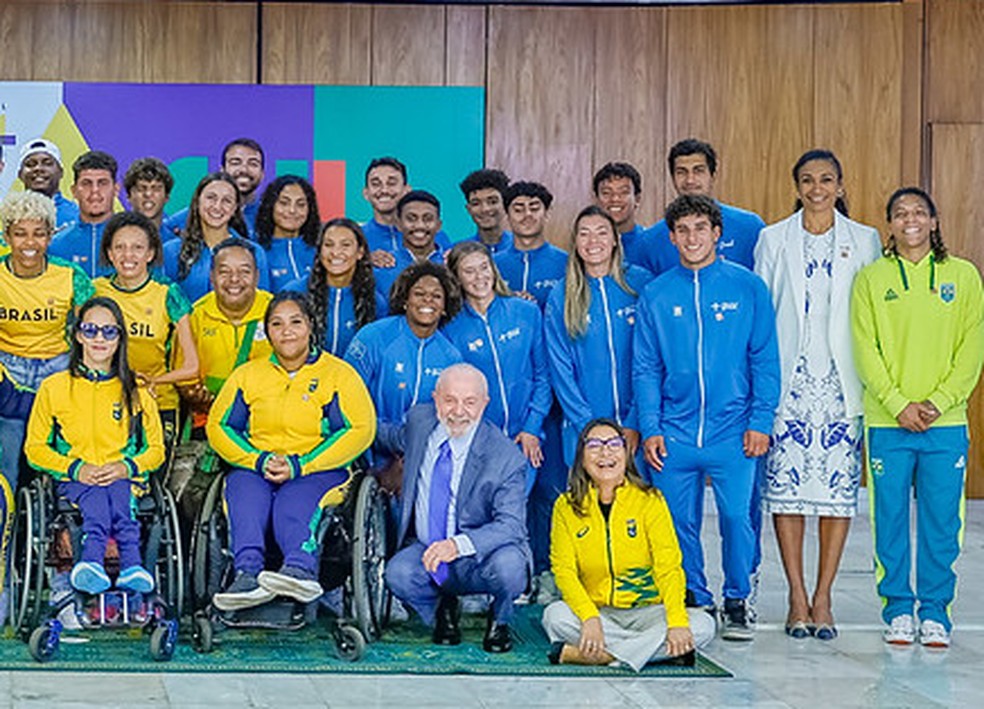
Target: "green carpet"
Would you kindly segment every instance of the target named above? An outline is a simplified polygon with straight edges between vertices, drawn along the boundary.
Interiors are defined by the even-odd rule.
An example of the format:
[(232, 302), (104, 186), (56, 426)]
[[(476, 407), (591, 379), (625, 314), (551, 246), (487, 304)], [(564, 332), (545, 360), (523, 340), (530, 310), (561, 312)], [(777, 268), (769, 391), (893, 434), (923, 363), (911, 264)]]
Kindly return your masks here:
[[(632, 671), (602, 667), (552, 666), (546, 659), (548, 641), (540, 625), (541, 608), (537, 606), (519, 606), (513, 627), (515, 646), (511, 653), (495, 655), (484, 652), (480, 646), (485, 624), (484, 617), (466, 615), (462, 620), (464, 640), (457, 648), (431, 645), (428, 631), (417, 622), (397, 623), (387, 630), (382, 640), (369, 645), (363, 658), (355, 662), (343, 662), (334, 656), (331, 635), (326, 625), (313, 626), (297, 632), (225, 631), (216, 634), (217, 645), (211, 654), (198, 654), (192, 648), (184, 628), (173, 659), (166, 663), (154, 662), (149, 655), (149, 638), (134, 631), (100, 631), (80, 635), (65, 633), (58, 653), (52, 661), (42, 664), (31, 659), (26, 644), (14, 639), (0, 640), (0, 670), (55, 670), (118, 672), (235, 672), (399, 674), (458, 674), (556, 676), (632, 676)], [(648, 677), (731, 677), (730, 673), (704, 656), (699, 656), (694, 667), (649, 666), (641, 674)]]

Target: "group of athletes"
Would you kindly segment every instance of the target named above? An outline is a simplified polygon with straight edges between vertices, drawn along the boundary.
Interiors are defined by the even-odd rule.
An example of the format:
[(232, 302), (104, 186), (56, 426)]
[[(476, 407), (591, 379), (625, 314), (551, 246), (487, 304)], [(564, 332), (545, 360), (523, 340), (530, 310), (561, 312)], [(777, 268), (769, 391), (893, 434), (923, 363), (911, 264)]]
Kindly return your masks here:
[[(526, 460), (526, 521), (532, 556), (531, 599), (544, 604), (558, 597), (551, 570), (551, 518), (588, 425), (601, 417), (615, 423), (646, 484), (659, 490), (669, 510), (682, 558), (687, 606), (712, 610), (717, 604), (705, 577), (701, 537), (705, 483), (712, 483), (722, 542), (721, 634), (732, 641), (753, 638), (763, 511), (773, 519), (789, 590), (786, 632), (793, 637), (835, 638), (832, 590), (866, 459), (877, 575), (887, 643), (949, 646), (968, 448), (966, 406), (984, 358), (984, 300), (977, 268), (946, 251), (932, 197), (917, 187), (900, 188), (886, 200), (887, 235), (849, 219), (841, 163), (830, 150), (807, 150), (791, 170), (795, 212), (774, 224), (713, 197), (719, 161), (712, 145), (691, 138), (674, 144), (666, 161), (677, 196), (649, 229), (635, 221), (643, 190), (641, 174), (627, 162), (608, 162), (593, 176), (594, 203), (579, 211), (563, 249), (545, 239), (553, 196), (545, 185), (480, 168), (459, 185), (476, 233), (449, 236), (442, 229), (441, 202), (432, 192), (411, 188), (405, 165), (385, 156), (367, 165), (363, 193), (374, 214), (364, 225), (342, 217), (321, 224), (316, 191), (302, 175), (280, 175), (265, 185), (264, 149), (252, 139), (233, 139), (221, 153), (221, 170), (202, 177), (186, 210), (164, 214), (174, 182), (165, 163), (150, 157), (133, 161), (121, 179), (129, 211), (112, 213), (119, 189), (117, 160), (105, 152), (88, 151), (72, 162), (72, 201), (58, 189), (64, 167), (58, 145), (40, 137), (21, 146), (17, 173), (25, 189), (9, 193), (0, 207), (5, 253), (0, 264), (0, 437), (7, 539), (18, 478), (25, 464), (51, 474), (84, 515), (85, 546), (70, 579), (76, 589), (96, 594), (113, 584), (102, 565), (108, 538), (116, 539), (121, 561), (117, 587), (144, 593), (154, 578), (140, 564), (130, 504), (188, 420), (189, 435), (204, 435), (232, 468), (227, 484), (237, 579), (215, 602), (219, 608), (243, 608), (281, 593), (309, 602), (321, 593), (307, 530), (319, 500), (347, 480), (346, 466), (363, 453), (384, 486), (398, 494), (402, 462), (378, 441), (403, 424), (413, 406), (430, 401), (442, 371), (462, 361), (480, 369), (488, 385), (484, 418), (510, 438)], [(818, 517), (818, 573), (812, 594), (805, 583), (802, 547), (807, 517)], [(268, 517), (287, 558), (279, 571), (263, 570), (264, 523)], [(911, 585), (909, 510), (914, 486), (918, 516), (916, 588)]]

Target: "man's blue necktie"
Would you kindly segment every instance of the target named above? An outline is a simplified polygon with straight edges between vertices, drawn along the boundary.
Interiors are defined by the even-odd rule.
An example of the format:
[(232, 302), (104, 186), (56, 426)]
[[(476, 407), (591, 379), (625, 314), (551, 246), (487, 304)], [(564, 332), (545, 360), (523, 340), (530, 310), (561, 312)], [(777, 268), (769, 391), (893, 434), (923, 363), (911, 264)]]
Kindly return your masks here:
[[(451, 498), (451, 482), (453, 470), (452, 453), (449, 440), (445, 440), (441, 445), (434, 467), (430, 485), (429, 510), (428, 515), (430, 544), (447, 538), (447, 521)], [(435, 571), (431, 572), (431, 576), (438, 585), (442, 585), (448, 578), (448, 564), (442, 561)]]

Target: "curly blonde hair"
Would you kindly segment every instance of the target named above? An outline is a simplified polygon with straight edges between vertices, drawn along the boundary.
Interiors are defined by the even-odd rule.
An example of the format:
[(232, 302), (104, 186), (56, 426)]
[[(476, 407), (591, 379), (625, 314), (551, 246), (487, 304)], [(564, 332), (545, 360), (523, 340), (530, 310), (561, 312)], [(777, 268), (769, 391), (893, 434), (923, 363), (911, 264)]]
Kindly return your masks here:
[(3, 225), (3, 233), (9, 233), (11, 226), (16, 223), (25, 220), (38, 220), (46, 223), (51, 233), (56, 228), (56, 210), (53, 200), (45, 195), (32, 191), (9, 193), (0, 206), (0, 221)]

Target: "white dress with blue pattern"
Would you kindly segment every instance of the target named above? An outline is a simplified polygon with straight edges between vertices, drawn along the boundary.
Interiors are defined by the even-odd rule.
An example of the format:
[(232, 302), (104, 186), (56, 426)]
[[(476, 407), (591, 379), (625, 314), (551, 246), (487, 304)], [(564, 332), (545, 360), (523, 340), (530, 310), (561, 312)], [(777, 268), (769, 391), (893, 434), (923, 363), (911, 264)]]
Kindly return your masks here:
[(764, 508), (768, 513), (839, 517), (851, 517), (855, 513), (861, 466), (861, 417), (848, 417), (840, 381), (827, 336), (829, 317), (847, 317), (847, 313), (832, 313), (830, 309), (834, 244), (833, 229), (821, 235), (810, 234), (802, 230), (806, 284), (804, 330), (799, 354), (791, 378), (789, 391), (776, 417), (770, 450), (766, 460), (763, 496)]

